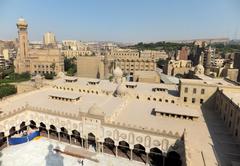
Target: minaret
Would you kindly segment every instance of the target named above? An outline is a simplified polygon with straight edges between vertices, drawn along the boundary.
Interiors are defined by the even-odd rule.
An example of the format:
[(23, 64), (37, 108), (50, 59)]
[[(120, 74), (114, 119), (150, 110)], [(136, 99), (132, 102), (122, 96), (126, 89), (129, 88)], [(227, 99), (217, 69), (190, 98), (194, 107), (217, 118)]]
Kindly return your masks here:
[(27, 29), (28, 25), (26, 21), (22, 18), (20, 18), (17, 23), (16, 26), (17, 24), (18, 32), (19, 48), (20, 53), (19, 51), (20, 60), (21, 59), (27, 57), (28, 57), (28, 34)]
[(105, 79), (108, 79), (109, 75), (109, 61), (107, 53), (104, 57), (104, 75)]
[(208, 75), (210, 74), (211, 60), (211, 46), (209, 46), (206, 57), (206, 61), (205, 70), (205, 74)]

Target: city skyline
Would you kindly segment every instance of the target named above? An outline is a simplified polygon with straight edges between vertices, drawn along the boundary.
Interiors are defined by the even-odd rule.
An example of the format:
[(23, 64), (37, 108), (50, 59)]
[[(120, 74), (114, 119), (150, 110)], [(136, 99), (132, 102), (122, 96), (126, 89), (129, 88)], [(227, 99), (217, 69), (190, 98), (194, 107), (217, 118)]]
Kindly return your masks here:
[(17, 18), (21, 17), (25, 18), (29, 24), (29, 38), (32, 42), (41, 40), (44, 33), (48, 31), (54, 32), (58, 41), (66, 39), (73, 39), (85, 41), (105, 41), (128, 42), (153, 42), (167, 40), (183, 40), (203, 38), (216, 38), (227, 37), (231, 39), (240, 39), (240, 33), (239, 27), (240, 23), (239, 19), (240, 13), (237, 9), (240, 7), (240, 3), (235, 0), (229, 1), (222, 0), (218, 1), (215, 0), (210, 2), (204, 1), (199, 2), (195, 1), (178, 2), (174, 0), (171, 4), (166, 1), (153, 1), (149, 3), (146, 1), (133, 1), (129, 2), (125, 1), (117, 2), (107, 1), (101, 2), (93, 0), (86, 2), (82, 2), (70, 3), (64, 0), (60, 3), (43, 1), (39, 2), (19, 2), (14, 0), (10, 1), (0, 1), (0, 9), (2, 13), (0, 17), (0, 22), (1, 28), (0, 35), (0, 39), (5, 40), (11, 40), (16, 38), (17, 34), (15, 30)]

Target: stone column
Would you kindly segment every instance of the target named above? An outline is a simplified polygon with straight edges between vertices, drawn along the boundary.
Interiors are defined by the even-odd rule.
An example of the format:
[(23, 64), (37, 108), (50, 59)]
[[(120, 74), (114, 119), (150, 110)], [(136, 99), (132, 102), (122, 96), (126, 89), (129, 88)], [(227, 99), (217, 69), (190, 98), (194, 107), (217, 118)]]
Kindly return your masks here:
[(7, 135), (7, 148), (9, 145), (9, 139)]
[(71, 145), (71, 135), (69, 135), (69, 142)]
[(116, 157), (118, 157), (118, 146), (115, 146), (115, 149)]
[(146, 153), (146, 164), (145, 162), (146, 166), (149, 162), (149, 153)]
[(48, 140), (50, 138), (49, 133), (49, 129), (47, 129)]
[(58, 132), (58, 139), (60, 143), (61, 141), (61, 137), (60, 139), (61, 135), (60, 137), (60, 132)]
[(163, 166), (165, 166), (165, 155), (166, 154), (162, 153), (163, 162)]
[(85, 141), (85, 148), (88, 149), (88, 139), (84, 139)]
[(102, 148), (102, 153), (104, 153), (104, 151), (103, 142), (101, 146)]
[(132, 149), (130, 149), (130, 160), (132, 160)]
[(81, 139), (81, 144), (82, 148), (84, 148), (83, 141), (85, 140), (83, 138), (79, 138)]

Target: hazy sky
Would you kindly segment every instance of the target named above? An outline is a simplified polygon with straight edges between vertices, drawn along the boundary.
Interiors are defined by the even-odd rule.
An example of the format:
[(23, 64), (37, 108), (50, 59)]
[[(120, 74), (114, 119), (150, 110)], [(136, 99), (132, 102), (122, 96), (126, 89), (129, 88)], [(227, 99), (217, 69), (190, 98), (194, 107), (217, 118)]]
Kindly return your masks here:
[(29, 25), (29, 36), (30, 40), (42, 40), (42, 36), (44, 32), (51, 31), (55, 33), (57, 40), (68, 39), (74, 39), (86, 41), (101, 41), (144, 42), (168, 40), (190, 39), (219, 37), (240, 38), (240, 0), (0, 0), (0, 39), (13, 39), (17, 37), (16, 21), (21, 16), (25, 18)]

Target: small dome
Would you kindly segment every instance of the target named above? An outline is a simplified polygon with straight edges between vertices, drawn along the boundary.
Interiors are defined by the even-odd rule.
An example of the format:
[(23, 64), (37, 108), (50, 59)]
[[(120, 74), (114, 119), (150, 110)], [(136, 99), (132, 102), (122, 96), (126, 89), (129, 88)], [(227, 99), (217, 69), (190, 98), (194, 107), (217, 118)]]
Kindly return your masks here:
[(94, 104), (89, 108), (88, 113), (88, 114), (102, 116), (106, 115), (105, 114), (100, 107), (97, 106), (97, 104)]
[(57, 77), (62, 78), (65, 76), (64, 72), (59, 72), (57, 76)]
[(39, 74), (38, 73), (35, 77), (35, 79), (42, 79), (42, 76)]
[(198, 64), (195, 68), (194, 70), (195, 74), (204, 74), (204, 67), (200, 64)]
[(123, 73), (121, 69), (117, 66), (114, 70), (113, 73), (114, 76), (117, 77), (122, 77)]
[(127, 89), (124, 84), (120, 84), (116, 89), (116, 94), (120, 96), (122, 96), (126, 95), (127, 91)]

